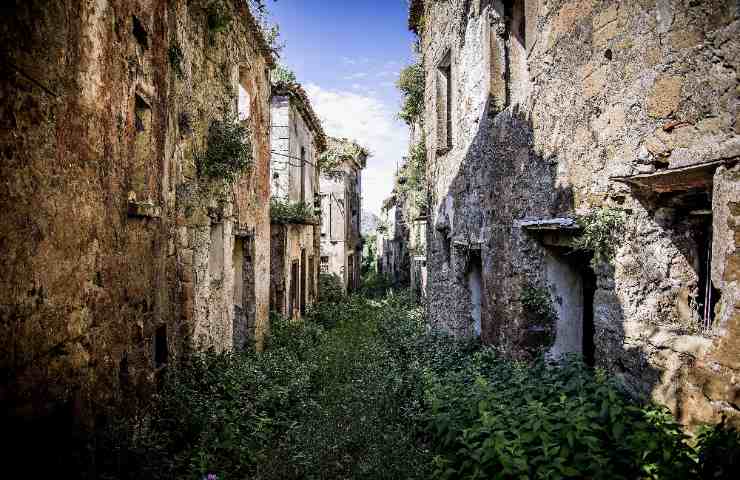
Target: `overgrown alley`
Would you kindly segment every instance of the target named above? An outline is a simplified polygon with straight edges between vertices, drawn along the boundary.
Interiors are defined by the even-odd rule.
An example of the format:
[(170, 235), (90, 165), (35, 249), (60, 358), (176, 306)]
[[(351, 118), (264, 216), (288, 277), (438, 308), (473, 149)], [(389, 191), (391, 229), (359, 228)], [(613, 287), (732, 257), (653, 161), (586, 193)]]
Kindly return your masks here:
[(0, 8), (0, 375), (5, 470), (29, 478), (234, 480), (241, 479), (735, 479), (740, 468), (740, 8), (738, 0), (227, 0), (10, 0)]

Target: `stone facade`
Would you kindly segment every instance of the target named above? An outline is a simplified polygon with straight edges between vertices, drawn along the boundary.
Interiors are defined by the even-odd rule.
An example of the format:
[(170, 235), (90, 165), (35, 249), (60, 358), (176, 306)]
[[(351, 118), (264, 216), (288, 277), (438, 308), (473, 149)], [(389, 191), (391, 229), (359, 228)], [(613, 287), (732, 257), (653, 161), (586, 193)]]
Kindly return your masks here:
[[(67, 0), (55, 2), (27, 0), (4, 5), (0, 33), (4, 48), (0, 86), (0, 173), (2, 221), (0, 227), (0, 353), (0, 397), (9, 433), (17, 425), (16, 447), (38, 454), (47, 443), (64, 463), (69, 450), (82, 451), (67, 435), (102, 427), (107, 413), (132, 413), (149, 397), (163, 368), (193, 349), (231, 350), (255, 341), (259, 347), (268, 324), (269, 227), (269, 114), (271, 53), (245, 3), (220, 2), (222, 18), (230, 20), (228, 29), (209, 28), (208, 1), (177, 1)], [(237, 110), (251, 132), (253, 165), (232, 184), (199, 176), (195, 157), (206, 150), (211, 125)]]
[[(427, 174), (432, 188), (428, 232), (428, 310), (430, 323), (460, 335), (476, 335), (514, 357), (530, 357), (544, 350), (554, 356), (573, 351), (618, 375), (635, 395), (646, 395), (669, 406), (685, 425), (717, 420), (723, 413), (738, 418), (740, 383), (740, 321), (737, 264), (740, 133), (738, 68), (740, 61), (740, 8), (735, 1), (642, 0), (631, 2), (591, 0), (523, 1), (453, 0), (446, 2), (413, 0), (410, 27), (419, 34), (426, 79), (424, 126), (427, 150)], [(618, 211), (625, 222), (612, 261), (591, 261), (587, 252), (572, 249), (582, 232), (573, 219), (592, 212)], [(526, 305), (532, 291), (548, 292), (557, 319), (554, 323), (532, 315)]]
[(424, 178), (418, 185), (410, 185), (409, 173), (410, 159), (416, 145), (423, 141), (421, 124), (416, 123), (411, 125), (409, 138), (410, 156), (403, 158), (403, 163), (395, 180), (395, 186), (391, 196), (385, 200), (381, 213), (382, 225), (376, 232), (378, 259), (377, 271), (385, 274), (394, 285), (409, 288), (418, 297), (424, 297), (426, 290), (427, 277), (426, 258), (426, 200), (428, 196), (428, 187)]
[[(361, 209), (362, 188), (361, 173), (366, 164), (367, 157), (365, 153), (359, 153), (356, 157), (343, 159), (335, 172), (321, 172), (320, 184), (321, 214), (320, 273), (336, 274), (342, 280), (345, 290), (350, 292), (359, 288), (361, 279), (360, 272), (362, 260)], [(328, 144), (329, 148), (334, 148), (349, 140), (330, 138)], [(364, 152), (364, 149), (358, 148), (358, 151)]]
[[(271, 104), (272, 116), (272, 126), (271, 195), (274, 200), (291, 204), (304, 203), (312, 209), (319, 204), (319, 180), (318, 157), (326, 148), (326, 139), (320, 121), (313, 111), (309, 99), (299, 85), (278, 84), (274, 86)], [(317, 298), (320, 244), (319, 221), (299, 224), (271, 223), (271, 259), (270, 300), (271, 310), (291, 318), (299, 318)]]

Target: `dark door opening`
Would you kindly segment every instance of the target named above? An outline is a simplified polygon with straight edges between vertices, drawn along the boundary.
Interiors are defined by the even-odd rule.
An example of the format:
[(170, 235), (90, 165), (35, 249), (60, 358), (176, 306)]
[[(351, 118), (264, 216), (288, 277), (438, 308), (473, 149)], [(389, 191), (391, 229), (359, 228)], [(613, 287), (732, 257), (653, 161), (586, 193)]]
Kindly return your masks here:
[(298, 289), (299, 269), (299, 265), (298, 261), (294, 261), (291, 265), (290, 287), (289, 304), (288, 317), (293, 318), (294, 314), (294, 311), (298, 305)]
[(307, 265), (306, 257), (306, 253), (305, 249), (301, 249), (300, 270), (300, 314), (303, 316), (306, 312), (306, 299), (307, 295), (306, 282), (306, 269)]
[(595, 346), (594, 337), (595, 333), (594, 322), (594, 301), (596, 289), (596, 275), (590, 267), (588, 261), (581, 269), (583, 285), (583, 334), (582, 353), (584, 362), (589, 366), (594, 366), (595, 362)]

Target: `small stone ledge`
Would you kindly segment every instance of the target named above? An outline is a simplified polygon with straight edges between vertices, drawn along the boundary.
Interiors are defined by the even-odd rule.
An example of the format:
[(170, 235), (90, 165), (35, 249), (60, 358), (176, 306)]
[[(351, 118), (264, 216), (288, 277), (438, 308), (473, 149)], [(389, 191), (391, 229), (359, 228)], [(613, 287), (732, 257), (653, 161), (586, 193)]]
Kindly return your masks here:
[(127, 212), (128, 217), (135, 218), (161, 218), (162, 210), (160, 206), (150, 201), (141, 201), (129, 200)]
[(733, 164), (739, 161), (740, 157), (722, 159), (686, 166), (665, 169), (652, 173), (646, 173), (627, 176), (618, 176), (610, 177), (610, 180), (653, 191), (659, 193), (664, 193), (697, 189), (707, 189), (711, 187), (715, 170), (720, 166)]

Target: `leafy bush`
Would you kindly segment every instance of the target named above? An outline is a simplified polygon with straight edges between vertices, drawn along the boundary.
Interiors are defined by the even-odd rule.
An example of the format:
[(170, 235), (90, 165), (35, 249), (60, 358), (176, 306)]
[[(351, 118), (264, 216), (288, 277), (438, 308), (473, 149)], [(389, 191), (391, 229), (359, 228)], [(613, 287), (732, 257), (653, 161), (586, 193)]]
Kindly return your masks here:
[(425, 73), (421, 62), (408, 66), (401, 71), (397, 85), (403, 96), (403, 104), (398, 117), (410, 125), (417, 120), (421, 119), (424, 112)]
[(205, 177), (222, 179), (232, 182), (244, 171), (252, 165), (253, 157), (250, 130), (243, 124), (236, 121), (233, 115), (227, 114), (223, 120), (216, 120), (212, 122), (208, 132), (206, 151), (196, 153), (196, 164), (199, 174)]
[(574, 240), (574, 249), (593, 252), (592, 266), (604, 262), (611, 262), (616, 254), (617, 246), (620, 242), (624, 229), (625, 221), (624, 214), (621, 210), (613, 208), (599, 208), (577, 219), (583, 230), (582, 234)]
[(320, 302), (329, 303), (338, 303), (345, 299), (345, 296), (342, 279), (336, 274), (320, 273), (318, 280), (318, 289)]
[(578, 478), (619, 479), (728, 478), (736, 472), (740, 449), (738, 433), (722, 426), (700, 433), (695, 449), (667, 411), (655, 407), (635, 405), (603, 371), (592, 371), (573, 358), (558, 366), (540, 361), (530, 364), (508, 361), (475, 341), (457, 340), (438, 332), (427, 332), (424, 318), (408, 294), (391, 293), (380, 301), (353, 295), (341, 303), (320, 303), (302, 323), (274, 317), (265, 353), (197, 354), (167, 373), (157, 404), (117, 447), (119, 457), (104, 464), (115, 469), (129, 478), (198, 479), (213, 473), (220, 479), (381, 478), (425, 479), (430, 478)]
[(415, 207), (420, 210), (424, 210), (427, 206), (426, 161), (426, 147), (423, 139), (410, 148), (409, 156), (405, 164), (400, 169), (398, 174), (399, 180), (397, 188), (400, 193), (409, 193), (413, 195), (414, 203)]
[(288, 85), (293, 85), (297, 83), (297, 79), (295, 73), (283, 65), (278, 63), (271, 73), (271, 82), (274, 84), (282, 83)]
[(272, 198), (270, 205), (270, 214), (271, 222), (275, 224), (304, 224), (315, 223), (318, 221), (314, 213), (314, 209), (311, 205), (301, 202), (289, 202), (274, 198)]
[(373, 271), (368, 272), (367, 274), (363, 276), (362, 285), (359, 293), (369, 298), (377, 298), (384, 297), (391, 289), (393, 285), (391, 280), (387, 275)]
[(434, 478), (520, 478), (543, 479), (573, 477), (626, 479), (641, 478), (690, 478), (695, 472), (694, 456), (687, 437), (667, 411), (654, 407), (635, 406), (602, 371), (591, 372), (579, 360), (571, 359), (556, 367), (540, 361), (531, 366), (499, 359), (492, 350), (483, 350), (464, 368), (432, 379), (428, 394), (431, 409), (428, 430), (436, 447)]

